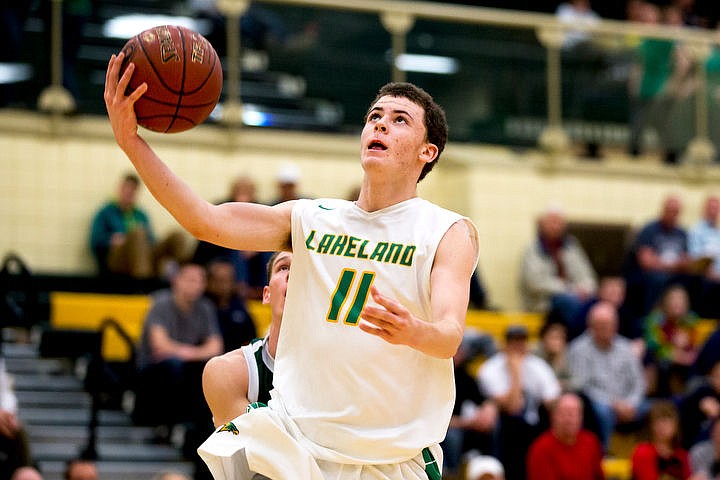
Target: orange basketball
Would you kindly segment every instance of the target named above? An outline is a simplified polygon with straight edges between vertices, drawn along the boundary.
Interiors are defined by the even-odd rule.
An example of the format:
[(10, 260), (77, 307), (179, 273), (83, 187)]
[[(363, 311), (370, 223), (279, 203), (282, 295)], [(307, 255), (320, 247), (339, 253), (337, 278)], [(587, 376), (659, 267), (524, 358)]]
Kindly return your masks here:
[(165, 25), (147, 29), (129, 40), (122, 49), (125, 55), (125, 59), (121, 69), (121, 76), (129, 62), (135, 63), (135, 70), (128, 86), (128, 94), (144, 82), (148, 85), (147, 91), (135, 104), (135, 111), (139, 125), (156, 132), (173, 133), (190, 129), (206, 120), (218, 102), (221, 94), (223, 78), (221, 63), (215, 49), (201, 34), (181, 26)]

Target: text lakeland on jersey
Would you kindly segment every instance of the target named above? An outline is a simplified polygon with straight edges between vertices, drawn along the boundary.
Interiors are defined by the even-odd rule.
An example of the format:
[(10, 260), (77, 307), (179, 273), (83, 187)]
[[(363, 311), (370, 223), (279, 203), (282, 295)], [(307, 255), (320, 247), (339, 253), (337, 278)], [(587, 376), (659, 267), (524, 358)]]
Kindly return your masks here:
[(319, 234), (313, 229), (306, 238), (305, 243), (308, 250), (321, 254), (341, 256), (363, 259), (385, 263), (390, 263), (405, 266), (412, 266), (416, 246), (392, 242), (380, 242), (374, 243), (369, 240), (343, 234), (335, 234), (329, 233)]

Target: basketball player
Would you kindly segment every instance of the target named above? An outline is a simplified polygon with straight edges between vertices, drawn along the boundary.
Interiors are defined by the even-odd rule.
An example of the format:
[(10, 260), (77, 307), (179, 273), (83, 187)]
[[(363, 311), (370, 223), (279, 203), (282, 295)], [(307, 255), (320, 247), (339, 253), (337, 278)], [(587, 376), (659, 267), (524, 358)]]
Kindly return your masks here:
[(268, 333), (264, 339), (255, 339), (247, 345), (209, 360), (203, 372), (203, 390), (216, 427), (224, 425), (245, 412), (249, 404), (257, 402), (265, 404), (269, 402), (279, 330), (281, 324), (292, 254), (288, 252), (277, 252), (272, 255), (268, 263), (267, 270), (268, 285), (263, 288), (262, 302), (271, 305), (271, 321)]
[(293, 251), (293, 272), (288, 283), (285, 310), (278, 340), (273, 395), (268, 407), (251, 410), (218, 429), (198, 450), (216, 479), (248, 479), (260, 474), (273, 479), (323, 480), (327, 478), (416, 480), (440, 477), (442, 453), (438, 444), (446, 433), (454, 402), (453, 356), (462, 340), (470, 280), (478, 259), (477, 230), (468, 219), (418, 198), (417, 183), (432, 169), (445, 145), (448, 131), (444, 113), (426, 92), (408, 83), (389, 84), (380, 89), (367, 114), (361, 137), (361, 164), (365, 173), (357, 202), (329, 199), (288, 201), (274, 206), (245, 203), (214, 205), (200, 198), (161, 160), (138, 134), (133, 104), (148, 89), (144, 84), (125, 96), (133, 67), (118, 76), (123, 54), (110, 58), (106, 80), (105, 99), (115, 138), (155, 198), (195, 237), (238, 250)]

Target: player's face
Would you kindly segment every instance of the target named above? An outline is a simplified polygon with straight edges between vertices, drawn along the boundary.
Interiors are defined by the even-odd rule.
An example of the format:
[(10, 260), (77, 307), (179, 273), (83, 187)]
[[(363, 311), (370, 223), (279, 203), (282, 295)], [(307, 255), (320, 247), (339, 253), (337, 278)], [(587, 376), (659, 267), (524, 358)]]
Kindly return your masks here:
[(281, 318), (284, 310), (285, 300), (291, 262), (292, 258), (292, 254), (288, 252), (282, 252), (276, 258), (272, 266), (271, 275), (268, 284), (263, 290), (263, 303), (270, 305), (272, 312), (274, 318)]
[(361, 156), (363, 168), (368, 172), (380, 168), (383, 173), (388, 173), (389, 167), (401, 174), (405, 173), (409, 174), (421, 169), (424, 163), (432, 161), (437, 153), (436, 147), (426, 141), (427, 132), (424, 123), (425, 112), (422, 107), (403, 97), (383, 96), (371, 108), (367, 115), (361, 138)]

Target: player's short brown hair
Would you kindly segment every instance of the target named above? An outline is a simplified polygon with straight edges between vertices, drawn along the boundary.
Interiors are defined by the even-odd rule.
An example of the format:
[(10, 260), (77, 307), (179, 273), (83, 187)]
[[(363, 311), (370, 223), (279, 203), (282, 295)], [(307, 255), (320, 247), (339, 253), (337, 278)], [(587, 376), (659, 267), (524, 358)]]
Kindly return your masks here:
[(266, 283), (269, 283), (270, 279), (272, 275), (274, 265), (277, 261), (278, 257), (283, 251), (277, 251), (273, 253), (272, 254), (267, 262), (266, 271), (267, 276)]
[(382, 96), (400, 97), (405, 98), (416, 104), (424, 109), (424, 124), (426, 128), (426, 137), (427, 141), (435, 145), (438, 149), (438, 153), (435, 159), (425, 165), (417, 181), (420, 181), (433, 169), (445, 147), (448, 136), (448, 125), (445, 113), (442, 107), (434, 101), (431, 95), (421, 88), (411, 83), (405, 82), (392, 82), (381, 87), (371, 104), (370, 109)]

